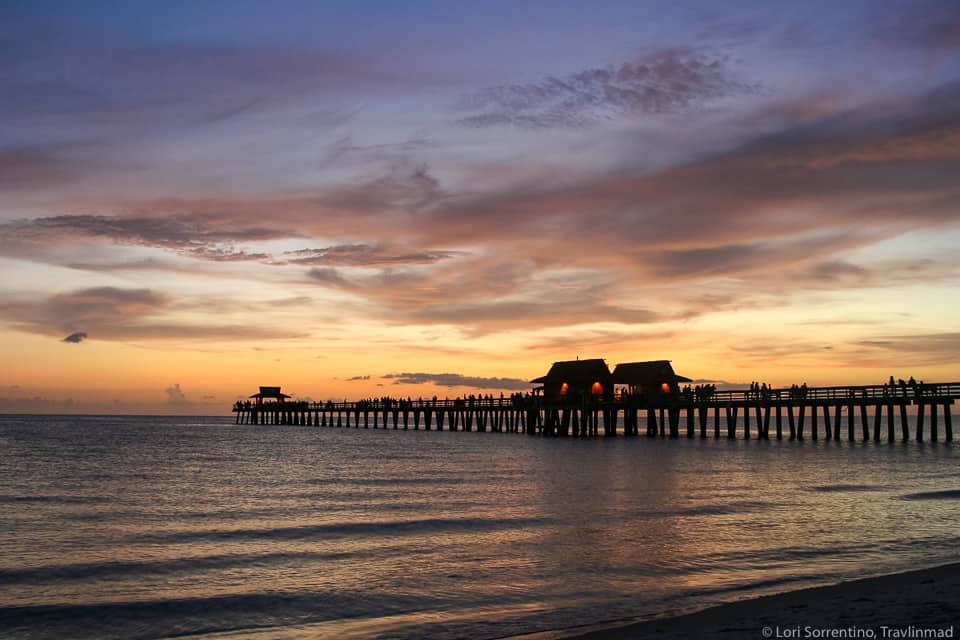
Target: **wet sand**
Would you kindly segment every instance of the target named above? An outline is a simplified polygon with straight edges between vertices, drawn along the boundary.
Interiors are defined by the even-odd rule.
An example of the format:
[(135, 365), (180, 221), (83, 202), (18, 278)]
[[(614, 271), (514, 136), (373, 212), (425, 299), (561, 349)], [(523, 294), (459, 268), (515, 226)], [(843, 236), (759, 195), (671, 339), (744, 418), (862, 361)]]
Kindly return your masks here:
[(519, 636), (525, 640), (596, 640), (716, 638), (727, 640), (777, 638), (911, 638), (960, 637), (960, 574), (960, 562), (933, 568), (858, 580), (734, 602), (685, 615), (639, 622), (623, 622)]

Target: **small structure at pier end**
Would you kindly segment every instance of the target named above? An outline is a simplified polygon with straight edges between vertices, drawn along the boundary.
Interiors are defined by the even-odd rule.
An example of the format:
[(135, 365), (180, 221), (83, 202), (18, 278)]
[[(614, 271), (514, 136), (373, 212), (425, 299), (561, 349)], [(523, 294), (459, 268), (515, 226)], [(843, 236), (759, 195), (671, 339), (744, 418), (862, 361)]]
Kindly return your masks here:
[(259, 386), (260, 391), (258, 393), (250, 395), (249, 398), (254, 399), (257, 407), (263, 406), (265, 400), (269, 400), (278, 403), (283, 403), (292, 396), (290, 396), (281, 392), (281, 386)]

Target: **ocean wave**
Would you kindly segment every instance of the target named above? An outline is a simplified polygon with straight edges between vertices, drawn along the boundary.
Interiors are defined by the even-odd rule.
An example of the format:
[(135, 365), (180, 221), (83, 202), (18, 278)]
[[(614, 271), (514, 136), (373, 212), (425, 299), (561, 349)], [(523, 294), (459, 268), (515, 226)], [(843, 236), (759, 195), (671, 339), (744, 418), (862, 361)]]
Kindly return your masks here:
[(634, 518), (652, 519), (699, 516), (726, 515), (758, 511), (769, 508), (770, 503), (761, 501), (734, 501), (723, 504), (709, 504), (698, 506), (669, 509), (646, 510), (641, 513), (631, 514)]
[(175, 599), (158, 599), (139, 601), (0, 607), (0, 628), (15, 637), (24, 631), (32, 638), (120, 638), (139, 640), (197, 635), (372, 616), (382, 616), (440, 603), (428, 595), (381, 594), (372, 590), (360, 592), (329, 591), (317, 592), (275, 593), (258, 592)]
[(944, 490), (912, 493), (901, 496), (904, 500), (941, 500), (960, 499), (960, 489), (952, 489), (948, 490)]
[(44, 495), (0, 495), (0, 504), (60, 504), (64, 505), (73, 504), (102, 504), (110, 502), (110, 498), (103, 496), (52, 495)]
[(888, 487), (876, 485), (848, 484), (832, 484), (830, 485), (822, 485), (807, 487), (806, 490), (814, 492), (825, 493), (863, 492), (882, 491)]
[(752, 567), (759, 563), (764, 564), (769, 563), (782, 564), (789, 561), (814, 559), (824, 557), (835, 558), (858, 557), (876, 548), (876, 544), (859, 543), (841, 545), (794, 547), (775, 547), (764, 549), (744, 549), (733, 551), (715, 552), (704, 555), (696, 566), (715, 566), (736, 563), (740, 566)]
[(306, 485), (336, 487), (344, 487), (352, 485), (361, 486), (405, 486), (428, 485), (460, 484), (466, 482), (464, 477), (450, 475), (448, 476), (402, 477), (398, 476), (373, 478), (355, 477), (342, 477), (334, 479), (314, 479), (305, 481)]
[[(140, 575), (154, 576), (175, 573), (270, 565), (291, 562), (328, 561), (348, 559), (376, 555), (360, 550), (330, 552), (288, 552), (249, 554), (232, 554), (174, 558), (159, 560), (121, 560), (0, 569), (0, 584), (11, 585), (59, 582), (66, 580), (97, 580), (121, 578)], [(385, 553), (381, 550), (375, 554), (381, 558)]]
[(180, 530), (165, 532), (147, 532), (130, 535), (125, 539), (129, 542), (155, 544), (186, 543), (200, 541), (272, 540), (278, 541), (299, 540), (350, 535), (372, 535), (381, 536), (472, 531), (487, 531), (511, 528), (543, 526), (547, 521), (537, 518), (433, 518), (416, 520), (399, 520), (372, 522), (351, 522), (289, 526), (285, 527), (199, 530)]
[(738, 501), (725, 504), (717, 504), (681, 509), (675, 511), (662, 513), (661, 515), (693, 516), (704, 515), (726, 515), (761, 510), (769, 507), (769, 503), (765, 502), (749, 501)]

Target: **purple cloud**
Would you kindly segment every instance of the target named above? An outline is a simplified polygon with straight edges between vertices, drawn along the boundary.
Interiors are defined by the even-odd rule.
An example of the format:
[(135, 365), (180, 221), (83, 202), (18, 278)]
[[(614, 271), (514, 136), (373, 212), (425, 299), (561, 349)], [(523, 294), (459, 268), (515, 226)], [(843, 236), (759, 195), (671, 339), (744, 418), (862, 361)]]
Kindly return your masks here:
[(457, 106), (459, 110), (473, 113), (459, 119), (462, 124), (473, 127), (508, 126), (527, 128), (579, 127), (601, 120), (632, 116), (670, 113), (688, 110), (712, 99), (757, 92), (759, 87), (737, 80), (727, 58), (708, 55), (691, 49), (675, 48), (652, 53), (635, 62), (601, 68), (588, 69), (561, 77), (553, 76), (534, 83), (505, 85), (486, 88), (464, 97)]
[(460, 255), (460, 252), (440, 250), (427, 250), (408, 252), (401, 249), (384, 246), (374, 246), (367, 244), (351, 244), (347, 245), (337, 245), (313, 249), (304, 249), (285, 252), (279, 262), (300, 265), (349, 266), (379, 266), (395, 264), (428, 264)]

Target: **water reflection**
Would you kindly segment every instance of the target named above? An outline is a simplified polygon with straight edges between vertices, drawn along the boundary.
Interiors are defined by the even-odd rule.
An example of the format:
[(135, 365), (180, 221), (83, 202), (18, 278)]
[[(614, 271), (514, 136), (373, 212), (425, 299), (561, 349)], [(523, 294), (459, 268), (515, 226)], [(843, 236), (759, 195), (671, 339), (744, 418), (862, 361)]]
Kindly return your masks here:
[(205, 633), (213, 628), (263, 637), (488, 637), (695, 606), (752, 593), (951, 560), (960, 503), (960, 485), (953, 448), (939, 445), (636, 439), (553, 439), (516, 435), (263, 427), (170, 420), (6, 418), (0, 418), (0, 433), (10, 450), (0, 462), (0, 504), (8, 516), (0, 536), (0, 622), (35, 637), (90, 637)]

